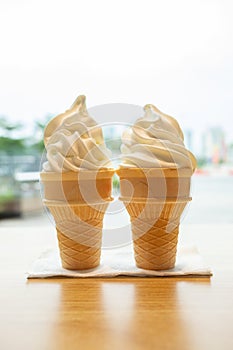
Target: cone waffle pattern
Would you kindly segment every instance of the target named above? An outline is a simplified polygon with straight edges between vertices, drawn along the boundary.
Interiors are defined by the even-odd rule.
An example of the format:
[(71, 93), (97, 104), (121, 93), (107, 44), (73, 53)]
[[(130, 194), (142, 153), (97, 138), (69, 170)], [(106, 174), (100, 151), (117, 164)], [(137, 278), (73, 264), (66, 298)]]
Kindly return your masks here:
[(93, 268), (99, 265), (101, 252), (102, 232), (102, 224), (104, 213), (109, 203), (89, 205), (71, 205), (65, 204), (53, 205), (46, 203), (55, 220), (62, 264), (63, 268), (74, 270), (80, 270)]
[(57, 234), (60, 252), (61, 259), (63, 268), (74, 270), (79, 270), (90, 269), (95, 267), (99, 265), (100, 261), (101, 251), (101, 244), (102, 232), (101, 228), (98, 232), (94, 232), (95, 237), (95, 241), (99, 240), (99, 247), (91, 247), (87, 245), (81, 244), (72, 239), (65, 235), (57, 229)]
[(187, 203), (188, 202), (160, 203), (137, 203), (131, 202), (130, 204), (125, 203), (127, 209), (131, 217), (131, 222), (134, 246), (134, 252), (136, 264), (139, 267), (144, 269), (159, 270), (171, 269), (175, 265), (179, 228), (180, 217)]
[(155, 219), (160, 217), (161, 216), (165, 219), (169, 220), (173, 220), (179, 218), (183, 212), (184, 209), (187, 204), (187, 201), (165, 202), (151, 202), (147, 201), (143, 202), (137, 202), (131, 201), (133, 202), (124, 202), (124, 203), (131, 218), (139, 218), (137, 217), (148, 219)]
[(178, 237), (178, 227), (171, 232), (170, 233), (166, 232), (167, 221), (165, 220), (159, 219), (154, 226), (150, 227), (150, 229), (145, 232), (144, 229), (144, 223), (139, 227), (132, 224), (132, 228), (134, 245), (134, 253), (136, 265), (141, 268), (155, 270), (160, 270), (169, 269), (173, 268), (175, 264), (176, 252)]

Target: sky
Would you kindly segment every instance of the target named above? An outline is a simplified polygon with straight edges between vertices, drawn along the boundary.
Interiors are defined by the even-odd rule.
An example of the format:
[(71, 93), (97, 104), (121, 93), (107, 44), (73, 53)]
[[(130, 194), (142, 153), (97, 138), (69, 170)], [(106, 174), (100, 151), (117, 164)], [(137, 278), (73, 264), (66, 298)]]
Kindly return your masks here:
[(79, 94), (86, 94), (88, 107), (112, 103), (124, 103), (142, 106), (151, 102), (164, 112), (177, 118), (183, 128), (189, 128), (199, 131), (212, 126), (222, 127), (233, 141), (233, 0), (198, 0), (194, 1), (184, 0), (137, 1), (125, 0), (112, 1), (44, 0), (39, 1), (27, 0), (0, 0), (0, 115), (5, 115), (9, 120), (22, 121), (28, 125), (36, 119), (43, 119), (48, 113), (57, 114), (68, 108)]

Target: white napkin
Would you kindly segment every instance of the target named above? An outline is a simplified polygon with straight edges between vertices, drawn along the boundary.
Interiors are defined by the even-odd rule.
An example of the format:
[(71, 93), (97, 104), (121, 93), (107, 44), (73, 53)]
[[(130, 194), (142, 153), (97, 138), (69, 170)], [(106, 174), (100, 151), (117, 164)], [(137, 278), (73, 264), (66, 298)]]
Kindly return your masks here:
[(132, 244), (126, 247), (111, 249), (103, 249), (102, 252), (101, 263), (99, 267), (85, 271), (69, 270), (62, 268), (58, 250), (51, 249), (44, 252), (33, 264), (27, 275), (27, 278), (41, 278), (61, 276), (66, 277), (104, 277), (127, 276), (139, 276), (143, 277), (150, 276), (198, 276), (196, 275), (205, 276), (211, 276), (212, 273), (209, 267), (207, 267), (202, 258), (195, 247), (183, 247), (178, 250), (175, 269), (159, 271), (146, 270), (135, 267)]

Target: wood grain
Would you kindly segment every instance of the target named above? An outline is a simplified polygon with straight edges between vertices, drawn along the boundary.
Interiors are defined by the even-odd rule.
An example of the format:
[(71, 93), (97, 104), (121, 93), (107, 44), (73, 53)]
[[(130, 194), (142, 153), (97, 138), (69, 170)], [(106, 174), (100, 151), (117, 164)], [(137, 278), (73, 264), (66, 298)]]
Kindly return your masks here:
[(209, 261), (214, 270), (213, 278), (141, 278), (87, 279), (61, 279), (27, 280), (25, 274), (27, 268), (36, 256), (49, 245), (56, 245), (55, 233), (51, 233), (51, 227), (22, 227), (4, 227), (0, 229), (1, 284), (0, 295), (0, 349), (5, 350), (31, 349), (40, 350), (104, 349), (108, 350), (121, 349), (133, 350), (142, 349), (174, 349), (184, 350), (233, 348), (232, 332), (233, 316), (233, 256), (229, 247), (233, 240), (224, 242), (231, 237), (232, 227), (228, 227), (222, 234), (223, 244), (218, 245), (218, 235), (214, 236), (216, 240), (210, 250), (207, 236), (213, 235), (213, 228), (208, 232), (208, 227), (198, 229), (198, 235), (193, 235), (197, 228), (189, 228), (189, 234), (199, 241), (202, 252)]

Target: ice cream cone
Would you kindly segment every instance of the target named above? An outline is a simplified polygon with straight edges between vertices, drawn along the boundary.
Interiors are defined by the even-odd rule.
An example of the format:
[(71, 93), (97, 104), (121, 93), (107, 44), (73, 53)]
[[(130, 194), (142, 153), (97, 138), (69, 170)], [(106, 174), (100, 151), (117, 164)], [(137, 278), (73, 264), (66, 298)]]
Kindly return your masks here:
[(84, 171), (84, 170), (77, 173), (73, 172), (61, 173), (41, 173), (41, 179), (44, 189), (44, 203), (50, 211), (55, 220), (62, 266), (67, 269), (76, 270), (90, 269), (99, 265), (101, 253), (102, 231), (103, 218), (108, 205), (111, 200), (111, 180), (114, 170)]
[(187, 202), (191, 200), (189, 196), (190, 190), (190, 180), (192, 173), (189, 169), (159, 169), (121, 168), (116, 172), (120, 176), (121, 200), (123, 201), (130, 216), (133, 240), (135, 261), (137, 266), (144, 269), (161, 270), (169, 269), (173, 268), (175, 264), (178, 238), (180, 219)]

